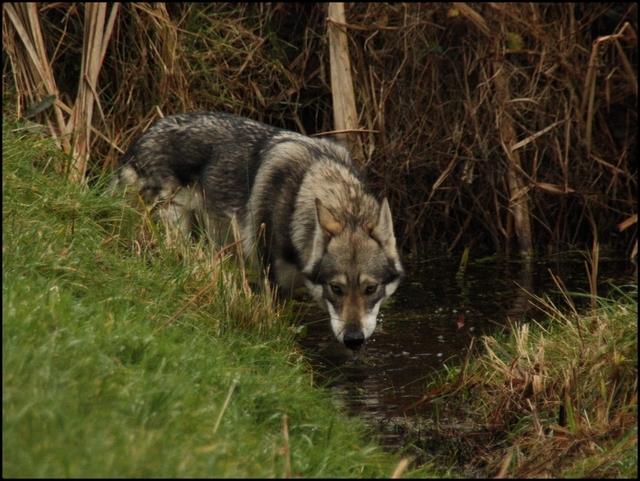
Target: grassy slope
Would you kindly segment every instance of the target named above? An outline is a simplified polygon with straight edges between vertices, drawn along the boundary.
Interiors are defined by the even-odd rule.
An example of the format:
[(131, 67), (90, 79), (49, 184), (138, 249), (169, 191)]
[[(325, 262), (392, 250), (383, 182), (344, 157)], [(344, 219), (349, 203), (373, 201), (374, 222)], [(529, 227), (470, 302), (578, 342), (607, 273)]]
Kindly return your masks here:
[[(363, 442), (360, 424), (338, 415), (327, 394), (311, 387), (311, 378), (288, 333), (285, 313), (274, 315), (246, 295), (227, 272), (218, 285), (164, 330), (156, 329), (209, 282), (215, 268), (207, 255), (188, 260), (140, 240), (142, 217), (97, 187), (87, 191), (67, 182), (52, 167), (62, 161), (51, 142), (12, 133), (3, 124), (3, 477), (64, 476), (282, 476), (288, 473), (287, 458), (294, 476), (389, 476), (398, 460)], [(252, 327), (237, 329), (248, 321), (274, 324), (269, 330)], [(285, 441), (284, 416), (290, 441)]]

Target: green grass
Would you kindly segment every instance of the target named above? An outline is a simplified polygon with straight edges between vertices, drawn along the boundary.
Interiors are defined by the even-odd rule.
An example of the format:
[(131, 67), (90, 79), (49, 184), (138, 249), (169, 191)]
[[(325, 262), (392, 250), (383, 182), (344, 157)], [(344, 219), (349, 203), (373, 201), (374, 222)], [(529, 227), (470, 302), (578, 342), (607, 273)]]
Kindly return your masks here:
[[(3, 477), (221, 477), (280, 477), (286, 475), (310, 477), (351, 477), (390, 476), (399, 460), (364, 439), (363, 425), (338, 413), (328, 393), (312, 387), (312, 375), (292, 340), (289, 313), (273, 307), (266, 295), (251, 295), (235, 272), (213, 258), (205, 244), (172, 250), (162, 248), (162, 240), (146, 218), (110, 194), (105, 184), (86, 189), (66, 181), (54, 168), (65, 163), (52, 142), (13, 132), (3, 123)], [(215, 277), (219, 280), (164, 329), (158, 329)]]

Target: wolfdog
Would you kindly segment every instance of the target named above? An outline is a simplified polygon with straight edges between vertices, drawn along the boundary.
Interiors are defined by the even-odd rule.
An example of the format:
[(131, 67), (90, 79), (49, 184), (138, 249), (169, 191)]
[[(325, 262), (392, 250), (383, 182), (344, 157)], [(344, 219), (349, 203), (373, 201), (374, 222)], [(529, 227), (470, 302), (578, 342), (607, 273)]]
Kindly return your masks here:
[(166, 117), (158, 121), (133, 142), (120, 161), (117, 184), (134, 187), (146, 202), (157, 205), (161, 217), (169, 227), (188, 235), (196, 215), (203, 219), (208, 233), (217, 244), (222, 246), (233, 222), (241, 238), (244, 252), (283, 292), (293, 292), (298, 286), (306, 286), (319, 305), (329, 313), (334, 336), (350, 350), (358, 350), (375, 330), (379, 307), (396, 289), (404, 273), (397, 249), (389, 205), (386, 199), (380, 203), (366, 191), (361, 175), (347, 150), (333, 141), (309, 137), (234, 115), (208, 112), (193, 112)]

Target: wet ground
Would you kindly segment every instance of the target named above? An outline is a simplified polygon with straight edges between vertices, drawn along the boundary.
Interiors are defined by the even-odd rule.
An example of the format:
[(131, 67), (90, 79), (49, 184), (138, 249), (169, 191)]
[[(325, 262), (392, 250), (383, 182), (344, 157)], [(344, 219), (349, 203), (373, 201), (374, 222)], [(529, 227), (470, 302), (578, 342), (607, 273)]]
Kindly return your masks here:
[[(472, 452), (484, 443), (476, 443), (469, 437), (484, 436), (463, 412), (438, 411), (434, 404), (421, 402), (429, 390), (427, 379), (430, 374), (461, 361), (467, 354), (472, 337), (491, 333), (509, 324), (509, 320), (543, 318), (540, 312), (531, 305), (529, 293), (548, 296), (556, 305), (562, 307), (564, 302), (551, 274), (559, 277), (570, 292), (589, 292), (583, 257), (570, 261), (548, 261), (533, 263), (529, 270), (522, 262), (493, 259), (468, 264), (463, 276), (458, 273), (458, 259), (433, 259), (422, 263), (419, 270), (405, 279), (392, 299), (382, 307), (376, 332), (356, 357), (333, 338), (326, 314), (313, 304), (301, 304), (297, 308), (303, 324), (307, 325), (306, 335), (299, 340), (311, 361), (318, 384), (333, 391), (335, 401), (349, 413), (360, 415), (383, 445), (391, 449), (403, 449), (410, 443), (414, 454), (426, 461), (430, 458), (429, 448), (434, 445), (434, 452), (441, 449), (443, 443), (455, 443), (460, 463), (465, 463), (464, 447), (466, 442)], [(601, 260), (599, 265), (598, 294), (606, 297), (613, 283), (617, 285), (631, 282), (633, 269), (629, 262)]]

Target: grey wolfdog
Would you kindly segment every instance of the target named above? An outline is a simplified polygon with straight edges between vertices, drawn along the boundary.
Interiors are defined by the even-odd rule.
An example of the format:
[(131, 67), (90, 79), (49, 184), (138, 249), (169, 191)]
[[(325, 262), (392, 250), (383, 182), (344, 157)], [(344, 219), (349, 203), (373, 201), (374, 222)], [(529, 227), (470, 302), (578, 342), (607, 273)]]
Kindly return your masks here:
[(397, 251), (389, 205), (385, 198), (381, 204), (365, 190), (361, 175), (346, 149), (333, 141), (313, 138), (234, 115), (208, 112), (194, 112), (166, 117), (158, 121), (133, 142), (121, 159), (117, 184), (134, 187), (146, 202), (158, 206), (160, 216), (169, 227), (188, 235), (196, 213), (203, 220), (210, 237), (221, 246), (234, 223), (242, 241), (243, 249), (283, 291), (289, 292), (304, 284), (318, 303), (330, 314), (333, 333), (349, 349), (358, 350), (375, 330), (379, 307), (396, 289), (403, 275), (403, 268)]

